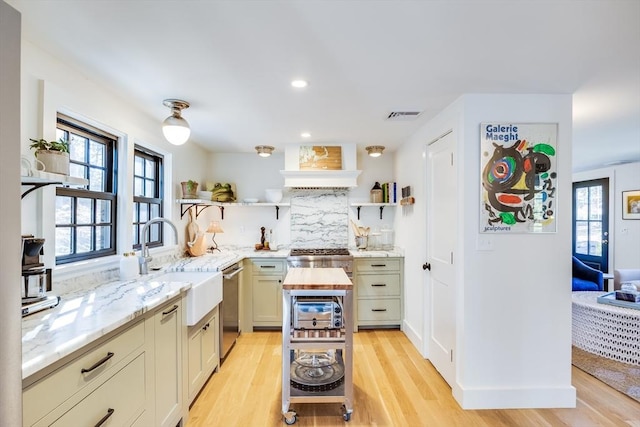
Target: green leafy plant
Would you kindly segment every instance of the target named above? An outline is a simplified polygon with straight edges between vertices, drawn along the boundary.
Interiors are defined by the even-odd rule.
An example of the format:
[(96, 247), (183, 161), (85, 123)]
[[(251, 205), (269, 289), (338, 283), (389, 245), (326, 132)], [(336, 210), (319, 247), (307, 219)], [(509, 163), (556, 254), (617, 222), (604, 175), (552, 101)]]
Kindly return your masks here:
[(186, 188), (187, 186), (188, 191), (192, 193), (195, 192), (198, 186), (198, 182), (192, 180), (188, 180), (186, 183)]
[(33, 141), (29, 148), (36, 150), (36, 151), (40, 150), (57, 151), (67, 153), (69, 153), (69, 143), (62, 138), (57, 141), (48, 141), (44, 139), (34, 139), (30, 138), (30, 141)]

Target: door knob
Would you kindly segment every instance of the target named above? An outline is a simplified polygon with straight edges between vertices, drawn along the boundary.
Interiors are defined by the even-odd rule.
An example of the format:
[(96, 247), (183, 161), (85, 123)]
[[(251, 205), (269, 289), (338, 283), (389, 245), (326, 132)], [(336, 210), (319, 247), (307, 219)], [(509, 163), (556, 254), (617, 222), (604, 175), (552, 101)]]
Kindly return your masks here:
[(430, 263), (424, 263), (422, 267), (424, 271), (425, 270), (429, 270), (429, 271), (431, 270), (431, 266)]

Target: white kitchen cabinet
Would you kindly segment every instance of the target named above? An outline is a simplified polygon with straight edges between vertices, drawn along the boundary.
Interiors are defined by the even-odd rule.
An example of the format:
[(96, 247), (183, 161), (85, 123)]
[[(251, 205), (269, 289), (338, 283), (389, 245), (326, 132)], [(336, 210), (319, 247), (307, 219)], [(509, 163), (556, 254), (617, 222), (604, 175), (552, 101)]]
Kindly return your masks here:
[(356, 291), (356, 297), (355, 306), (357, 327), (401, 327), (403, 314), (403, 258), (384, 257), (380, 258), (370, 258), (355, 258), (354, 263), (354, 270), (353, 279)]
[(282, 283), (286, 274), (286, 262), (284, 259), (272, 258), (265, 258), (261, 259), (251, 259), (252, 314), (253, 328), (276, 329), (282, 328)]
[(183, 314), (182, 299), (176, 298), (155, 311), (152, 319), (154, 326), (155, 396), (155, 426), (162, 427), (175, 427), (179, 422), (182, 416), (183, 405), (182, 380), (182, 338)]
[(188, 404), (191, 404), (208, 379), (219, 365), (219, 306), (216, 306), (213, 310), (194, 326), (189, 327), (188, 336)]
[(145, 320), (138, 320), (93, 344), (53, 371), (43, 373), (34, 381), (25, 386), (23, 390), (23, 426), (72, 425), (95, 425), (104, 417), (109, 416), (111, 425), (130, 425), (138, 419), (146, 420), (146, 398), (145, 367), (148, 362), (148, 355), (145, 344)]

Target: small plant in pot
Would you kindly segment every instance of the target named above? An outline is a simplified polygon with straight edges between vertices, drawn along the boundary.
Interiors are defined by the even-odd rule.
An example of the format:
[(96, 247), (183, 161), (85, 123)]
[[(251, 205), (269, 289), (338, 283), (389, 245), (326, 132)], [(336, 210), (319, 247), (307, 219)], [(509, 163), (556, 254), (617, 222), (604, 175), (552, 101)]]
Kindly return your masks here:
[(197, 198), (197, 196), (198, 182), (191, 180), (187, 180), (189, 181), (185, 181), (181, 182), (182, 190), (183, 194), (183, 198)]
[(47, 172), (60, 174), (69, 175), (69, 143), (61, 138), (57, 141), (48, 141), (44, 139), (34, 139), (30, 138), (31, 143), (30, 148), (35, 150), (35, 156), (37, 160), (37, 169)]

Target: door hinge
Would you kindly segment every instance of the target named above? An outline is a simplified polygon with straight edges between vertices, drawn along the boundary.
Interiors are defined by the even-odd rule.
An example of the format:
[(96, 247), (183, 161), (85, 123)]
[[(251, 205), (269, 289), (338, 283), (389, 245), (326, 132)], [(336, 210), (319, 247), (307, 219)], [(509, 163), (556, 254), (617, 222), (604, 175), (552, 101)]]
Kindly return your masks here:
[(453, 264), (454, 260), (454, 256), (452, 251), (450, 254), (450, 263)]
[(450, 153), (450, 161), (452, 167), (454, 164), (454, 158), (453, 153)]
[(453, 351), (451, 348), (450, 353), (450, 361), (453, 362)]

